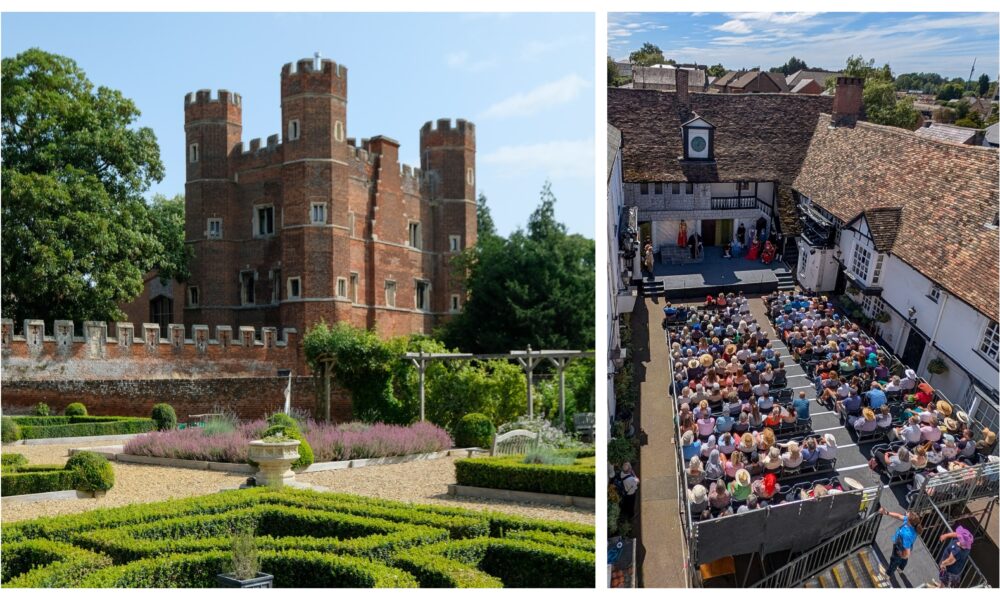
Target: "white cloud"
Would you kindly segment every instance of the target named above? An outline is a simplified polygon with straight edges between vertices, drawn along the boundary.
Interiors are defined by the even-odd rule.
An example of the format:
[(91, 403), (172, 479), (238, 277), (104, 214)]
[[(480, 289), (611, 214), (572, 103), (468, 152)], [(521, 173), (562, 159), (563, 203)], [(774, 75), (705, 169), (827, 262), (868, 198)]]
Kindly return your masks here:
[(545, 109), (570, 102), (580, 95), (581, 91), (590, 86), (590, 82), (575, 74), (571, 74), (554, 81), (539, 86), (529, 91), (515, 94), (488, 107), (480, 116), (486, 118), (523, 117), (535, 114)]
[(730, 33), (741, 34), (748, 34), (752, 31), (748, 25), (743, 20), (730, 20), (720, 25), (713, 27), (713, 29)]
[(463, 70), (469, 72), (480, 72), (496, 66), (498, 63), (497, 58), (473, 57), (468, 51), (463, 50), (446, 54), (445, 61), (448, 67)]
[(484, 164), (502, 168), (511, 176), (521, 177), (524, 171), (541, 171), (550, 177), (593, 177), (594, 138), (583, 140), (554, 141), (531, 144), (503, 146), (479, 156), (478, 160)]
[(810, 19), (818, 14), (814, 12), (779, 13), (753, 12), (755, 13), (738, 13), (729, 15), (734, 19), (746, 21), (757, 21), (775, 24), (786, 25), (800, 23)]

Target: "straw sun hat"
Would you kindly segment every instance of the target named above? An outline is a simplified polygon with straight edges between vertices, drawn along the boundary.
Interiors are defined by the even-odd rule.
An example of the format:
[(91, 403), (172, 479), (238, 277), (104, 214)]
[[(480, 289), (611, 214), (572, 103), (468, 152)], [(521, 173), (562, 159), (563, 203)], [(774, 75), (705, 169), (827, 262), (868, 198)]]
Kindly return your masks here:
[(751, 481), (751, 477), (749, 473), (746, 469), (740, 469), (736, 472), (735, 479), (739, 485), (744, 486), (749, 485)]
[(942, 399), (936, 403), (937, 412), (946, 417), (951, 417), (953, 410), (952, 405)]
[(875, 415), (874, 411), (870, 408), (865, 407), (862, 412), (863, 416), (866, 421), (871, 421), (875, 420)]

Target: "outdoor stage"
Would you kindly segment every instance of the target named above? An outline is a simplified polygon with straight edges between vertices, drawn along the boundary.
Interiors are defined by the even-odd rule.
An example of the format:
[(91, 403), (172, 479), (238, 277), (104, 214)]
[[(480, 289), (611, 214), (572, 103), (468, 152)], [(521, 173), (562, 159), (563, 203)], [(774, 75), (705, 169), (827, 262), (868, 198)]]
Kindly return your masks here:
[(764, 294), (778, 289), (783, 280), (791, 283), (791, 275), (784, 263), (776, 260), (769, 265), (765, 265), (759, 261), (751, 261), (743, 257), (726, 259), (722, 257), (722, 247), (706, 247), (703, 261), (699, 263), (674, 265), (655, 263), (653, 276), (646, 275), (643, 279), (643, 285), (648, 287), (652, 284), (662, 284), (663, 292), (669, 300), (678, 299), (703, 298), (709, 294), (715, 295), (721, 292), (729, 293), (742, 290), (745, 294)]

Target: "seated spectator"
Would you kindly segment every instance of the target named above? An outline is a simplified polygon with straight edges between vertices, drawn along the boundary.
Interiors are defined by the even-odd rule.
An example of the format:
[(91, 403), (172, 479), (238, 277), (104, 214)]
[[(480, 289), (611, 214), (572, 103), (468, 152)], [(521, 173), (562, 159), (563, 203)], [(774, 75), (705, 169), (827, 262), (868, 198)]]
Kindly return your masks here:
[(776, 437), (773, 430), (770, 428), (764, 428), (757, 436), (757, 451), (762, 454), (767, 454), (770, 448), (776, 444)]
[(817, 450), (820, 457), (816, 467), (827, 466), (836, 459), (838, 447), (836, 440), (833, 434), (828, 433), (817, 440)]
[(886, 468), (890, 473), (903, 473), (911, 470), (912, 466), (910, 462), (910, 452), (904, 447), (899, 448), (898, 452), (888, 452), (884, 453), (883, 458)]
[(744, 502), (751, 493), (751, 477), (748, 471), (740, 468), (737, 472), (733, 481), (728, 484), (728, 491), (731, 497), (734, 502)]
[(700, 455), (702, 458), (706, 458), (710, 455), (712, 451), (718, 449), (717, 440), (715, 435), (710, 435), (706, 441), (702, 445)]
[(890, 392), (901, 391), (900, 379), (899, 376), (893, 375), (889, 380), (889, 382), (885, 385), (884, 390), (886, 392)]
[(782, 459), (778, 446), (772, 446), (768, 451), (765, 457), (761, 462), (765, 473), (775, 473), (779, 472), (782, 466)]
[(852, 395), (845, 399), (838, 408), (838, 410), (842, 409), (842, 412), (848, 417), (856, 417), (862, 414), (862, 401), (860, 396), (856, 395)]
[(734, 426), (735, 420), (732, 416), (729, 415), (728, 407), (728, 403), (724, 403), (723, 408), (723, 414), (716, 419), (716, 423), (715, 432), (719, 435), (731, 432)]
[(919, 417), (914, 415), (909, 417), (909, 418), (904, 426), (896, 428), (897, 436), (908, 445), (918, 444), (922, 439), (922, 435)]
[(699, 484), (694, 486), (688, 493), (688, 498), (691, 508), (691, 515), (699, 515), (709, 508), (707, 489), (704, 486)]
[(914, 471), (921, 470), (927, 467), (928, 462), (927, 449), (925, 446), (917, 446), (913, 451), (911, 455), (911, 465)]
[(915, 373), (912, 369), (906, 369), (904, 375), (906, 376), (900, 380), (900, 389), (905, 392), (908, 392), (916, 387), (917, 377)]
[(704, 472), (701, 460), (697, 457), (692, 457), (686, 470), (687, 482), (688, 486), (693, 486), (702, 483), (704, 480)]
[(997, 441), (997, 434), (987, 427), (984, 427), (982, 431), (983, 438), (976, 443), (977, 451), (986, 456), (990, 455), (994, 449)]
[(958, 457), (959, 450), (953, 437), (949, 435), (946, 435), (941, 450), (942, 457), (945, 462), (949, 462), (954, 460)]
[(937, 424), (937, 419), (933, 416), (930, 421), (921, 425), (920, 429), (921, 433), (921, 441), (926, 442), (937, 442), (942, 438), (942, 433)]
[(721, 455), (717, 449), (712, 451), (707, 462), (704, 467), (705, 479), (710, 480), (716, 480), (723, 479), (725, 475), (725, 466), (721, 460)]
[(711, 416), (711, 413), (707, 411), (703, 411), (702, 416), (697, 421), (699, 438), (703, 441), (705, 441), (714, 433), (716, 422), (715, 418)]
[(745, 504), (741, 506), (737, 509), (736, 514), (741, 514), (749, 511), (758, 508), (758, 499), (756, 495), (751, 493), (747, 498)]
[(885, 394), (881, 387), (877, 382), (873, 381), (871, 384), (871, 388), (866, 394), (868, 406), (874, 410), (878, 410), (888, 402)]
[(764, 421), (764, 426), (769, 427), (776, 428), (780, 426), (782, 422), (781, 417), (781, 409), (775, 405)]
[(766, 504), (770, 502), (775, 495), (780, 492), (781, 487), (777, 482), (776, 474), (769, 473), (764, 475), (761, 479), (755, 480), (752, 484), (752, 493), (758, 497), (759, 502)]
[(921, 383), (913, 397), (913, 398), (916, 403), (922, 407), (927, 407), (933, 402), (933, 390), (928, 391), (929, 386)]
[(810, 421), (810, 414), (809, 401), (806, 397), (805, 391), (800, 391), (797, 399), (792, 404), (793, 409), (794, 409), (797, 421), (801, 424)]
[(723, 481), (719, 480), (714, 485), (709, 493), (709, 503), (710, 507), (717, 510), (721, 510), (729, 507), (732, 498), (727, 489), (726, 485)]
[(749, 414), (746, 412), (741, 412), (737, 421), (733, 426), (733, 433), (736, 434), (741, 435), (745, 433), (749, 430)]
[(780, 407), (780, 411), (781, 423), (785, 425), (794, 425), (798, 422), (794, 410), (790, 410), (785, 407)]
[(757, 404), (761, 411), (766, 412), (771, 410), (774, 405), (774, 398), (770, 396), (762, 396), (757, 399)]
[(801, 466), (804, 459), (800, 450), (799, 445), (796, 441), (790, 441), (784, 446), (788, 449), (785, 453), (781, 454), (781, 459), (782, 467), (788, 469), (795, 469)]
[(757, 448), (752, 434), (748, 432), (743, 434), (737, 447), (737, 451), (741, 452), (745, 456), (752, 456), (756, 454)]
[(892, 424), (892, 416), (888, 405), (884, 404), (880, 408), (877, 416), (876, 417), (876, 428), (883, 429), (890, 428)]
[(743, 453), (736, 449), (730, 456), (726, 466), (726, 477), (730, 479), (734, 478), (736, 473), (741, 469), (746, 469), (747, 467)]
[(737, 443), (731, 434), (729, 432), (722, 434), (718, 441), (718, 448), (721, 453), (728, 456), (736, 450)]
[(869, 408), (864, 408), (862, 411), (862, 415), (850, 423), (858, 433), (869, 433), (876, 430), (876, 420), (874, 412)]
[(959, 450), (959, 456), (966, 459), (973, 459), (976, 455), (976, 447), (972, 432), (967, 426), (962, 433), (962, 438), (957, 443)]
[(819, 457), (819, 453), (816, 439), (811, 437), (804, 440), (804, 445), (801, 451), (802, 457), (802, 465), (806, 467), (811, 467), (817, 464)]
[(695, 439), (694, 433), (689, 430), (682, 434), (682, 454), (685, 461), (689, 461), (691, 458), (699, 455), (701, 450), (701, 442)]

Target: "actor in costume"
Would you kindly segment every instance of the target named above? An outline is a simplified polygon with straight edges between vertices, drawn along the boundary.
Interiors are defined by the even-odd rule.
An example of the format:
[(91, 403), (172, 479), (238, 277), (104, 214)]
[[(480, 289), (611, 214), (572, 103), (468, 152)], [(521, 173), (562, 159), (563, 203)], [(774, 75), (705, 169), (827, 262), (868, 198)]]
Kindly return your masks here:
[(679, 231), (677, 241), (677, 245), (682, 248), (687, 246), (687, 240), (688, 238), (686, 221), (681, 219), (679, 227)]
[(750, 260), (755, 261), (759, 259), (761, 249), (760, 240), (754, 239), (747, 254), (747, 259)]
[(763, 252), (762, 259), (763, 264), (767, 265), (771, 263), (775, 256), (776, 249), (769, 239), (765, 244)]

